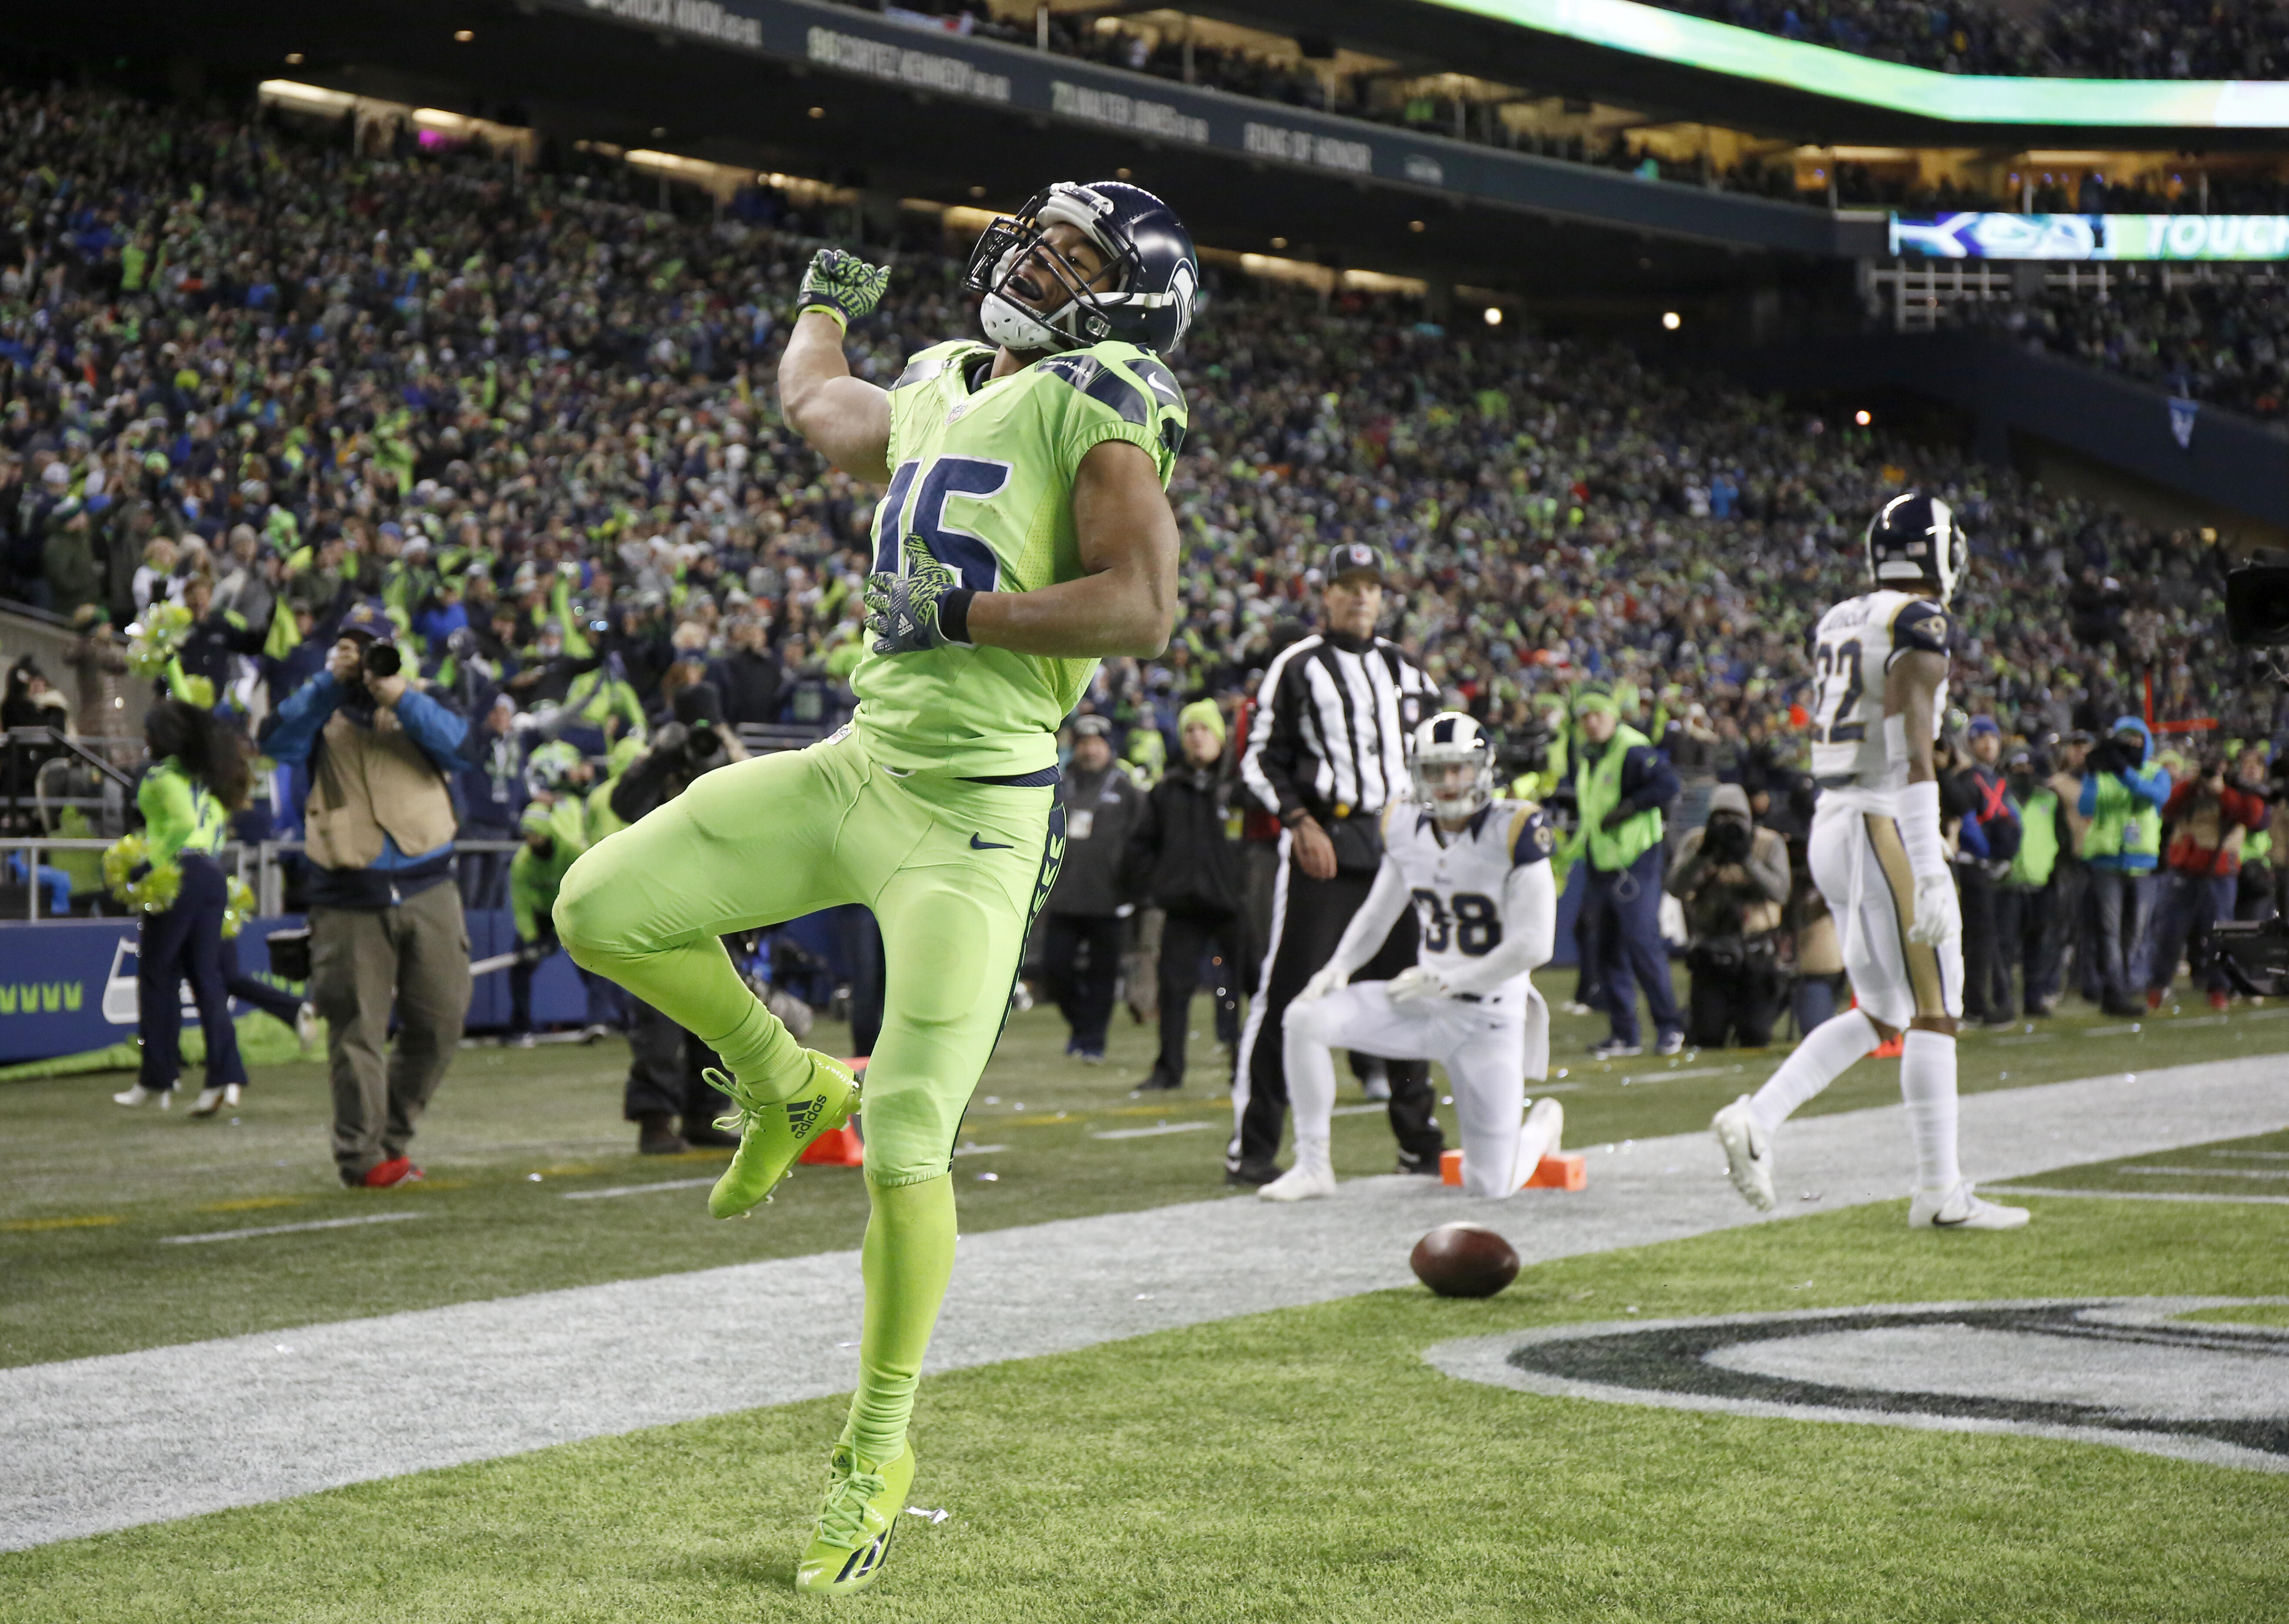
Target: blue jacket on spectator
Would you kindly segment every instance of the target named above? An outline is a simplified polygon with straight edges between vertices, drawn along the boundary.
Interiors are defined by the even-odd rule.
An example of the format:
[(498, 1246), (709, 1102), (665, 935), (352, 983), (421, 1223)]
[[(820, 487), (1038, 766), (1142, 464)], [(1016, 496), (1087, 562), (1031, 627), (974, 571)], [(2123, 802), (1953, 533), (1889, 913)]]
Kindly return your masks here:
[[(376, 708), (363, 692), (346, 689), (329, 670), (322, 670), (286, 701), (266, 744), (269, 754), (283, 765), (307, 763), (319, 743), (320, 731), (339, 709), (355, 725), (370, 728), (374, 725)], [(401, 726), (450, 784), (467, 769), (460, 751), (468, 726), (466, 720), (410, 685), (395, 707)], [(427, 866), (451, 855), (451, 840), (430, 852), (406, 854), (385, 834), (383, 852), (370, 867), (385, 872)]]

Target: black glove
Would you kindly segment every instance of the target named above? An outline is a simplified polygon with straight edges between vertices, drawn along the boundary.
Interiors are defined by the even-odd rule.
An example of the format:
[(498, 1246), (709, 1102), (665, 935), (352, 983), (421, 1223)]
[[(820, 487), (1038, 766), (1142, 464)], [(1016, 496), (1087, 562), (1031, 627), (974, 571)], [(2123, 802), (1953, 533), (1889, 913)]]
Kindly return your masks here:
[(2086, 770), (2094, 774), (2120, 774), (2127, 770), (2127, 763), (2122, 749), (2109, 740), (2093, 746), (2086, 759)]
[(1608, 811), (1600, 821), (1600, 829), (1610, 832), (1636, 815), (1636, 809), (1625, 802)]

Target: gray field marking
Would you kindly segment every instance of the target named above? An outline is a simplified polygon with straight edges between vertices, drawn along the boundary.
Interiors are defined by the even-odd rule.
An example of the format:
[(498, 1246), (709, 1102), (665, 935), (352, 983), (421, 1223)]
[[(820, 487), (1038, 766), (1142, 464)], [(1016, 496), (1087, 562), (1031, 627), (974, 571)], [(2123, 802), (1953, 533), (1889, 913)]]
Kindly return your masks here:
[(685, 1190), (714, 1185), (716, 1176), (700, 1177), (608, 1187), (588, 1190), (560, 1192), (559, 1198), (568, 1200), (592, 1200), (662, 1191)]
[(2011, 1036), (1999, 1036), (1992, 1040), (1998, 1046), (2022, 1046), (2058, 1040), (2060, 1034), (2052, 1031)]
[(1094, 1132), (1089, 1136), (1095, 1140), (1112, 1141), (1139, 1139), (1187, 1132), (1208, 1130), (1218, 1126), (1219, 1123), (1206, 1121), (1193, 1121)]
[(381, 1214), (211, 1232), (181, 1234), (160, 1238), (159, 1244), (186, 1245), (236, 1240), (411, 1220), (428, 1215), (425, 1210), (406, 1210)]
[(2214, 1158), (2247, 1158), (2274, 1160), (2289, 1160), (2289, 1151), (2213, 1150), (2208, 1153)]
[(2289, 1197), (2253, 1195), (2245, 1196), (2218, 1193), (2110, 1190), (1994, 1184), (1980, 1186), (1983, 1194), (2018, 1197), (2054, 1197), (2123, 1200), (2246, 1205), (2289, 1205)]
[(1736, 1063), (1728, 1065), (1686, 1068), (1668, 1071), (1624, 1075), (1619, 1081), (1624, 1086), (1654, 1082), (1697, 1079), (1740, 1073), (1747, 1070), (1744, 1065)]
[(2234, 1178), (2275, 1180), (2289, 1179), (2289, 1170), (2162, 1166), (2121, 1166), (2118, 1171), (2129, 1174), (2189, 1176), (2205, 1178)]
[(985, 1145), (965, 1144), (956, 1147), (952, 1155), (955, 1157), (979, 1155), (1006, 1151), (1010, 1148), (1005, 1144), (990, 1144)]
[[(861, 1307), (855, 1249), (306, 1326), (262, 1333), (0, 1371), (0, 1548), (14, 1548), (604, 1436), (848, 1392)], [(1476, 1201), (1427, 1180), (1395, 1174), (1343, 1182), (1334, 1198), (1289, 1206), (1225, 1198), (966, 1235), (927, 1370), (936, 1373), (1079, 1349), (1109, 1341), (1412, 1285), (1407, 1254), (1425, 1230), (1464, 1216), (1502, 1231), (1528, 1264), (1789, 1219), (1814, 1209), (1791, 1201), (1773, 1215), (1753, 1213), (1731, 1190), (1714, 1141), (1701, 1131), (1609, 1148), (1591, 1158), (1587, 1191), (1529, 1190), (1503, 1203)], [(1960, 1106), (1966, 1164), (1975, 1176), (2001, 1181), (2118, 1157), (2126, 1143), (2150, 1152), (2276, 1131), (2289, 1124), (2278, 1056), (1967, 1095)], [(1793, 1121), (1777, 1145), (1784, 1186), (1823, 1191), (1820, 1211), (1903, 1197), (1913, 1166), (1902, 1111), (1894, 1105)]]
[(1344, 1117), (1372, 1114), (1387, 1114), (1387, 1103), (1376, 1102), (1336, 1107), (1330, 1111), (1331, 1117)]
[(2126, 1023), (2091, 1027), (2084, 1030), (2081, 1035), (2089, 1038), (2094, 1038), (2135, 1034), (2141, 1033), (2145, 1022), (2134, 1022)]

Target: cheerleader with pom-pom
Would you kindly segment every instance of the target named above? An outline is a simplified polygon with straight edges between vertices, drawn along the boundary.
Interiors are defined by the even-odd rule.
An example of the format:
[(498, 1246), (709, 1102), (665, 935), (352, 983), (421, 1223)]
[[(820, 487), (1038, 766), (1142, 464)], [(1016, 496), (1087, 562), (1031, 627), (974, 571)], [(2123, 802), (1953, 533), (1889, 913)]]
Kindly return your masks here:
[(222, 947), (229, 888), (214, 854), (227, 834), (231, 811), (247, 800), (251, 782), (245, 748), (238, 735), (210, 713), (178, 699), (155, 705), (145, 720), (145, 737), (151, 762), (136, 796), (146, 824), (141, 861), (128, 869), (122, 894), (142, 912), (139, 945), (138, 994), (142, 1055), (138, 1085), (113, 1096), (122, 1106), (169, 1105), (180, 1072), (180, 984), (189, 980), (206, 1042), (206, 1086), (192, 1114), (203, 1116), (236, 1099), (247, 1079), (233, 1023)]

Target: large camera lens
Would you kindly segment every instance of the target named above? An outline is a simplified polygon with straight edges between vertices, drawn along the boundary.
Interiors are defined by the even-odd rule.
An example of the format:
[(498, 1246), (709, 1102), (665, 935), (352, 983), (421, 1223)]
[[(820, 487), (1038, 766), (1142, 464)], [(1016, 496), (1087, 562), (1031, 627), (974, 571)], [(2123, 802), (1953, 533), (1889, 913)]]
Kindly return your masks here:
[(403, 665), (400, 650), (392, 643), (377, 641), (368, 645), (363, 658), (363, 670), (368, 677), (385, 678), (398, 675)]

